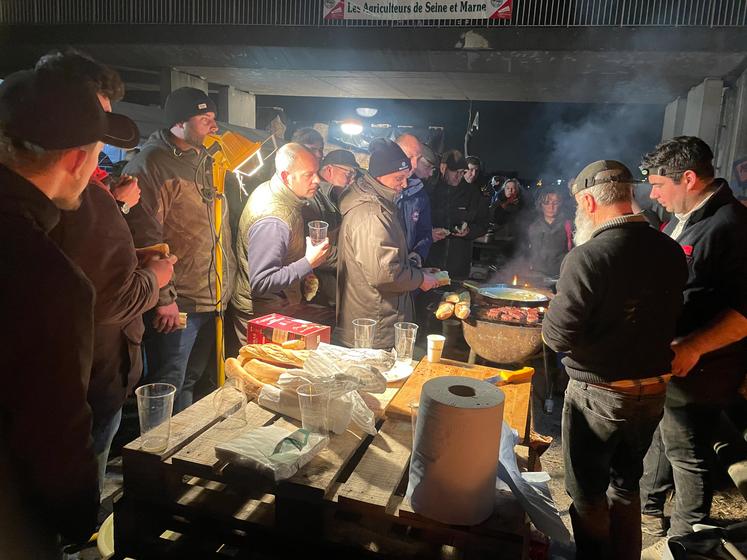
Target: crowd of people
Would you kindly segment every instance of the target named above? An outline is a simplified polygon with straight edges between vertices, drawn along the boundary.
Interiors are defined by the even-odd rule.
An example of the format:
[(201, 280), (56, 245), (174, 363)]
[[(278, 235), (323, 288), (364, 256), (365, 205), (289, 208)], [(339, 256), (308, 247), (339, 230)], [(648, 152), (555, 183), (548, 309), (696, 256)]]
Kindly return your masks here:
[[(367, 169), (346, 149), (325, 150), (324, 138), (314, 129), (301, 129), (275, 153), (273, 177), (255, 188), (242, 210), (233, 242), (229, 219), (216, 232), (214, 217), (216, 194), (203, 141), (218, 130), (215, 104), (205, 92), (185, 86), (166, 99), (164, 128), (152, 133), (116, 179), (96, 168), (103, 143), (130, 149), (141, 143), (135, 123), (111, 109), (123, 94), (123, 84), (114, 71), (76, 51), (43, 56), (35, 68), (8, 76), (0, 87), (1, 296), (6, 388), (0, 399), (0, 549), (9, 559), (29, 557), (29, 545), (42, 557), (53, 557), (60, 541), (85, 541), (95, 528), (99, 490), (124, 401), (145, 372), (147, 382), (166, 382), (176, 386), (175, 413), (191, 405), (201, 384), (214, 382), (216, 313), (226, 313), (227, 355), (246, 342), (248, 321), (271, 312), (303, 317), (310, 309), (325, 309), (337, 343), (353, 346), (352, 319), (364, 317), (377, 320), (374, 348), (392, 348), (395, 322), (416, 320), (414, 298), (438, 286), (436, 268), (461, 281), (470, 277), (473, 242), (493, 226), (510, 232), (512, 256), (521, 256), (534, 274), (560, 278), (542, 327), (546, 344), (561, 354), (570, 379), (562, 418), (567, 490), (573, 500), (571, 515), (579, 558), (637, 558), (641, 548), (641, 513), (661, 521), (667, 488), (677, 489), (669, 536), (684, 535), (710, 512), (709, 445), (720, 409), (735, 398), (747, 359), (747, 209), (735, 199), (725, 180), (714, 178), (711, 149), (699, 138), (679, 137), (663, 143), (642, 159), (653, 198), (674, 216), (660, 231), (633, 209), (634, 174), (618, 161), (590, 163), (571, 183), (569, 196), (548, 188), (531, 197), (516, 178), (507, 178), (494, 193), (482, 177), (480, 160), (454, 150), (439, 154), (412, 134), (371, 141)], [(326, 240), (313, 241), (307, 224), (317, 219), (328, 223)], [(223, 276), (216, 279), (215, 252), (219, 241), (223, 255)], [(221, 283), (221, 301), (216, 301), (215, 282)]]

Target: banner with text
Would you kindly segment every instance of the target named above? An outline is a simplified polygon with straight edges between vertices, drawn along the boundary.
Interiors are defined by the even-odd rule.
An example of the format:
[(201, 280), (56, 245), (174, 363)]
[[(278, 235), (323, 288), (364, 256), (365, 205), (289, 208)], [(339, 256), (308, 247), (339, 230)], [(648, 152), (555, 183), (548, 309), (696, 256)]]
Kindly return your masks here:
[(469, 19), (510, 19), (512, 15), (512, 0), (487, 0), (483, 1), (457, 0), (324, 0), (324, 20), (413, 20), (436, 19), (448, 20)]

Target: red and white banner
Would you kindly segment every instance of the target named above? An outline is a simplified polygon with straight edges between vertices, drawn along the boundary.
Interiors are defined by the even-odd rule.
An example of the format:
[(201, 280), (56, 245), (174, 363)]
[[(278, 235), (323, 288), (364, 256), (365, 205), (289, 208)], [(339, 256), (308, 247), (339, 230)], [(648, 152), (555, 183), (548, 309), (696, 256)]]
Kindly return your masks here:
[(324, 0), (324, 20), (416, 20), (433, 19), (450, 20), (473, 19), (510, 19), (512, 15), (512, 0), (485, 0), (481, 1), (459, 0)]

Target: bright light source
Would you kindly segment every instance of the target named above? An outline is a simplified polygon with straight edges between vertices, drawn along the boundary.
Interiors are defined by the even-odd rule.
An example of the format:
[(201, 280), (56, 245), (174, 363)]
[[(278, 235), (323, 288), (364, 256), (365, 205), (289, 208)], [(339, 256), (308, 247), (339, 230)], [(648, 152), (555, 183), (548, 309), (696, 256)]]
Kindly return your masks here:
[(359, 116), (367, 118), (373, 117), (378, 113), (378, 109), (374, 108), (366, 107), (360, 107), (356, 108), (356, 112)]
[(363, 129), (362, 125), (360, 122), (353, 120), (346, 120), (341, 123), (340, 127), (342, 132), (345, 134), (353, 136), (361, 134)]

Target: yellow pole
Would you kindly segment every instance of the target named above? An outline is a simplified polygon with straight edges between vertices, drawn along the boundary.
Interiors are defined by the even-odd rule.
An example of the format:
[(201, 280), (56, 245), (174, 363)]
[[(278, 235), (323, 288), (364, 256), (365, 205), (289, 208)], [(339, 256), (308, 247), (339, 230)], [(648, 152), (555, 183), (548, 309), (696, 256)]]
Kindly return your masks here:
[(223, 203), (226, 167), (222, 165), (223, 155), (217, 153), (213, 166), (213, 181), (216, 194), (214, 201), (214, 224), (216, 229), (215, 240), (215, 265), (216, 277), (215, 286), (216, 308), (216, 349), (217, 371), (217, 383), (220, 388), (225, 382), (225, 367), (224, 363), (225, 357), (223, 322), (223, 313), (221, 300), (222, 294), (223, 266), (222, 235)]

